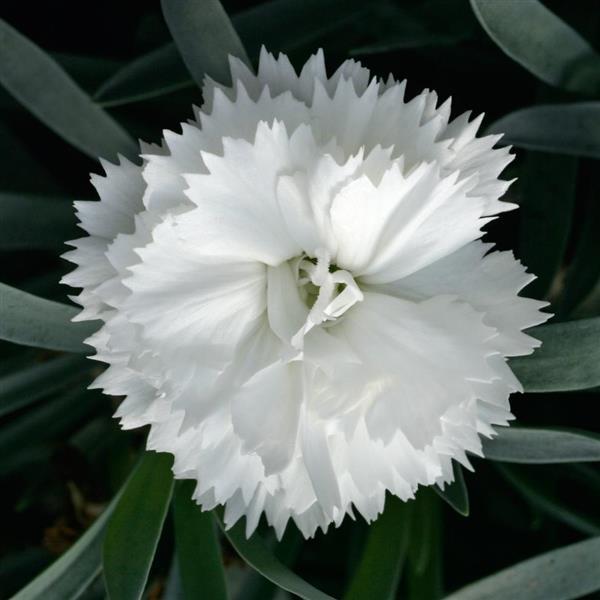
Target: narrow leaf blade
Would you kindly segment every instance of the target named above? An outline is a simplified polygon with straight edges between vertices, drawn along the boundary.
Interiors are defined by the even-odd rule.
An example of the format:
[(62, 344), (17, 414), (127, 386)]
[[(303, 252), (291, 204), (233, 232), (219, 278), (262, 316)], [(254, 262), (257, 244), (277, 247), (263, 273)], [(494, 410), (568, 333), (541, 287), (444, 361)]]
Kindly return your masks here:
[(600, 461), (600, 436), (589, 432), (585, 432), (551, 429), (518, 427), (500, 428), (498, 435), (491, 440), (487, 439), (483, 441), (483, 451), (486, 458), (505, 462), (538, 464)]
[(552, 153), (600, 158), (600, 102), (580, 102), (565, 104), (539, 105), (517, 110), (501, 118), (490, 125), (486, 133), (504, 134), (503, 143), (511, 144), (526, 149)]
[(239, 58), (249, 65), (250, 63), (240, 39), (219, 0), (162, 0), (161, 4), (165, 19), (185, 64), (197, 85), (202, 86), (205, 74), (224, 84), (230, 84), (229, 55)]
[[(256, 62), (262, 44), (272, 51), (288, 52), (301, 48), (313, 48), (316, 41), (333, 31), (338, 30), (360, 17), (368, 8), (363, 2), (343, 0), (271, 0), (232, 15), (231, 20), (251, 59)], [(116, 106), (148, 99), (179, 90), (194, 85), (189, 73), (174, 43), (169, 43), (139, 57), (118, 71), (99, 88), (94, 97), (101, 106)]]
[(11, 420), (0, 428), (0, 464), (4, 470), (6, 461), (20, 455), (30, 449), (33, 440), (35, 445), (51, 442), (71, 431), (79, 424), (83, 423), (95, 413), (104, 407), (98, 401), (99, 392), (86, 391), (83, 387), (74, 387), (73, 389), (46, 402), (34, 411), (29, 411), (15, 419)]
[(125, 131), (115, 120), (92, 101), (51, 57), (5, 22), (0, 19), (0, 53), (2, 57), (0, 64), (0, 82), (14, 97), (47, 126), (72, 145), (93, 158), (102, 157), (113, 160), (118, 152), (134, 157), (137, 151), (135, 144)]
[(600, 57), (586, 40), (537, 0), (471, 0), (472, 7), (482, 26), (495, 43), (510, 57), (544, 82), (574, 92), (594, 94), (600, 90)]
[(257, 5), (232, 16), (232, 21), (251, 59), (257, 58), (263, 44), (271, 52), (290, 52), (300, 47), (314, 52), (316, 40), (333, 31), (344, 29), (348, 24), (361, 16), (369, 9), (368, 5), (360, 0), (271, 0)]
[(24, 588), (14, 596), (12, 600), (63, 600), (67, 598), (76, 598), (90, 587), (101, 573), (101, 547), (107, 523), (116, 505), (119, 495), (113, 500), (100, 516), (72, 547)]
[(526, 477), (514, 467), (497, 464), (496, 466), (502, 475), (514, 488), (520, 494), (535, 507), (549, 516), (587, 535), (600, 536), (600, 522), (592, 516), (580, 513), (569, 503), (557, 496), (551, 486), (541, 484), (542, 482), (534, 480), (530, 477)]
[(482, 600), (486, 599), (501, 600), (567, 600), (581, 597), (600, 589), (600, 536), (591, 539), (560, 548), (517, 564), (468, 586), (446, 597), (446, 600)]
[(572, 157), (533, 152), (529, 152), (521, 163), (520, 187), (521, 186), (519, 252), (519, 257), (531, 272), (536, 274), (536, 279), (527, 286), (527, 295), (536, 298), (543, 298), (547, 295), (563, 261), (571, 228), (572, 217), (574, 209), (577, 172), (577, 160)]
[(169, 455), (146, 452), (135, 472), (128, 482), (108, 524), (102, 554), (106, 587), (110, 597), (121, 600), (137, 600), (142, 596), (161, 533), (173, 490), (173, 480), (171, 472), (172, 457)]
[(454, 477), (454, 481), (446, 485), (443, 490), (438, 485), (433, 486), (434, 491), (457, 512), (463, 516), (469, 516), (469, 501), (468, 492), (461, 466), (455, 462), (453, 463)]
[(97, 322), (75, 323), (70, 321), (79, 311), (74, 307), (51, 301), (32, 295), (4, 284), (0, 283), (0, 339), (23, 345), (56, 350), (79, 353), (84, 353), (90, 350), (82, 341), (90, 336), (98, 327)]
[(306, 600), (333, 600), (333, 598), (317, 589), (283, 565), (272, 553), (257, 533), (246, 539), (243, 523), (239, 522), (231, 528), (226, 531), (221, 510), (216, 510), (215, 512), (219, 525), (234, 548), (247, 564), (281, 588)]
[(383, 514), (371, 525), (363, 556), (344, 596), (345, 600), (360, 600), (364, 598), (377, 598), (383, 600), (391, 600), (395, 597), (407, 551), (411, 521), (412, 505), (402, 501), (394, 496), (388, 496)]
[(427, 487), (418, 491), (411, 527), (408, 553), (407, 594), (408, 600), (436, 600), (442, 597), (443, 581), (442, 565), (443, 561), (442, 554), (443, 549), (441, 511), (441, 499)]
[(189, 72), (183, 62), (175, 44), (170, 42), (158, 48), (135, 59), (120, 69), (109, 78), (99, 87), (94, 96), (99, 105), (106, 107), (117, 106), (147, 99), (177, 91), (193, 85)]
[(86, 365), (84, 359), (67, 355), (20, 370), (0, 378), (0, 418), (21, 409), (58, 390), (79, 376)]
[(0, 250), (39, 249), (58, 249), (63, 247), (66, 240), (72, 239), (78, 236), (75, 214), (71, 203), (63, 199), (48, 198), (43, 196), (27, 194), (19, 194), (0, 192)]
[(175, 526), (176, 551), (184, 598), (191, 600), (204, 597), (216, 600), (227, 600), (227, 591), (219, 541), (216, 534), (216, 524), (212, 513), (203, 511), (191, 498), (196, 484), (192, 481), (176, 482), (173, 503), (173, 511)]
[[(561, 293), (554, 303), (556, 315), (560, 320), (564, 320), (565, 316), (575, 315), (583, 308), (583, 316), (597, 316), (600, 312), (594, 306), (597, 293), (600, 288), (600, 239), (598, 232), (600, 225), (600, 206), (597, 193), (600, 176), (596, 169), (589, 183), (579, 195), (578, 202), (583, 201), (583, 209), (585, 214), (571, 260), (567, 267)], [(585, 312), (588, 302), (589, 306), (587, 315)]]
[(531, 335), (542, 342), (542, 346), (531, 355), (524, 357), (518, 357), (510, 360), (510, 366), (524, 387), (526, 392), (542, 392), (569, 391), (593, 388), (600, 385), (600, 348), (598, 344), (600, 333), (600, 317), (541, 325), (529, 331)]

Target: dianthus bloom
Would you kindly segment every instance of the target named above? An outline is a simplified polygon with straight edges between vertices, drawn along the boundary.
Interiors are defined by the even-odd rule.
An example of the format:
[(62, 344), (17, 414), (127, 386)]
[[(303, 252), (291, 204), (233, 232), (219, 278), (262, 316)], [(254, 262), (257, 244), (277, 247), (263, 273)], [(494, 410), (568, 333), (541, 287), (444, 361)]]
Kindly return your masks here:
[(183, 124), (181, 134), (165, 131), (162, 147), (142, 145), (141, 167), (122, 158), (119, 165), (103, 163), (107, 177), (92, 176), (101, 201), (75, 203), (86, 237), (74, 241), (67, 258), (79, 266), (63, 280), (84, 289), (76, 300), (84, 307), (78, 319), (102, 319), (102, 328), (88, 340), (108, 367), (94, 385), (109, 394), (125, 397), (116, 413), (125, 429), (150, 425), (148, 448), (173, 454), (175, 476), (197, 480), (194, 498), (205, 510), (224, 503), (227, 526), (244, 516), (249, 536), (263, 513), (280, 536), (291, 517), (306, 537), (358, 511), (369, 522), (383, 510), (386, 490), (406, 501), (419, 486), (451, 482), (453, 458), (468, 467), (466, 452), (481, 455), (480, 435), (490, 436), (510, 419), (509, 394), (522, 389), (505, 357), (528, 354), (538, 343), (521, 330), (546, 320), (542, 302), (517, 296), (532, 278), (512, 255), (480, 241), (482, 225), (515, 205), (498, 201), (510, 184), (497, 178), (512, 158), (507, 148), (493, 149), (500, 136), (475, 137), (482, 118), (469, 120), (469, 112), (450, 121), (450, 100), (438, 106), (436, 93), (426, 90), (406, 102), (405, 83), (375, 79), (358, 63), (348, 60), (329, 78), (321, 51), (310, 58), (298, 76), (285, 55), (275, 58), (263, 50), (257, 76), (236, 59), (231, 59), (232, 88), (207, 80), (195, 121)]

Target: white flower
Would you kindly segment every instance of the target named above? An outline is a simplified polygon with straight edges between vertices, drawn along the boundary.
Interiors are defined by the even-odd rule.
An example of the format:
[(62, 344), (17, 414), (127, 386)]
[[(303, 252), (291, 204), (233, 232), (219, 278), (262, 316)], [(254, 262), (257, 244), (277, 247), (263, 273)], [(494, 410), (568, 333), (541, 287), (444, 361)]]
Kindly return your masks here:
[(280, 536), (291, 517), (306, 537), (357, 510), (369, 522), (382, 511), (386, 489), (406, 501), (419, 486), (452, 481), (452, 458), (469, 467), (466, 452), (481, 455), (480, 435), (490, 436), (511, 418), (508, 396), (521, 388), (505, 358), (529, 353), (539, 344), (521, 330), (546, 320), (542, 303), (516, 295), (532, 278), (509, 252), (492, 251), (493, 246), (479, 241), (482, 226), (498, 213), (515, 207), (498, 199), (510, 184), (497, 178), (512, 158), (507, 148), (493, 149), (500, 136), (475, 137), (481, 120), (466, 113), (450, 121), (450, 100), (438, 107), (436, 94), (427, 90), (405, 102), (405, 82), (379, 81), (355, 61), (347, 61), (328, 79), (322, 52), (312, 56), (297, 76), (286, 55), (276, 59), (263, 50), (257, 76), (232, 58), (232, 90), (207, 80), (203, 93), (205, 104), (179, 134), (166, 130), (162, 147), (142, 145), (142, 167), (123, 159), (118, 166), (103, 162), (107, 177), (91, 176), (101, 201), (75, 203), (82, 228), (90, 235), (69, 243), (76, 248), (65, 256), (79, 266), (63, 280), (82, 289), (80, 319), (102, 319), (103, 327), (89, 340), (108, 367), (93, 385), (124, 399), (117, 413), (124, 429), (150, 425), (148, 448), (173, 453), (175, 477), (197, 479), (194, 499), (206, 509), (225, 503), (228, 526), (244, 515), (249, 536), (263, 513)]

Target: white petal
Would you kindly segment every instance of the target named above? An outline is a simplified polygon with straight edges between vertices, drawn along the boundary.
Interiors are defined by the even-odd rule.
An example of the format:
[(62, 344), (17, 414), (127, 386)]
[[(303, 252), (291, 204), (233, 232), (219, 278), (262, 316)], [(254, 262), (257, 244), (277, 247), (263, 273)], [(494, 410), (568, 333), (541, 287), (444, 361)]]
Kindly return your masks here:
[(496, 332), (482, 323), (482, 316), (467, 305), (447, 296), (415, 303), (368, 292), (363, 302), (354, 308), (336, 330), (336, 334), (344, 337), (373, 374), (364, 391), (364, 402), (368, 403), (367, 424), (372, 436), (388, 442), (399, 428), (418, 449), (431, 443), (440, 430), (439, 418), (454, 404), (470, 399), (474, 394), (467, 380), (492, 381), (497, 375), (485, 359), (491, 352), (484, 343)]
[(123, 281), (132, 292), (125, 302), (123, 309), (132, 322), (142, 325), (146, 339), (156, 345), (157, 350), (164, 348), (193, 349), (209, 342), (216, 347), (235, 347), (266, 309), (266, 268), (258, 263), (205, 257), (195, 244), (178, 236), (177, 221), (168, 220), (154, 229), (153, 242), (138, 252), (142, 261), (131, 268), (131, 276)]
[(232, 420), (235, 432), (241, 437), (243, 452), (258, 454), (264, 464), (266, 476), (283, 470), (289, 463), (295, 450), (302, 396), (301, 370), (297, 364), (275, 363), (259, 372), (243, 384), (232, 400)]
[(517, 296), (519, 292), (535, 278), (514, 258), (511, 252), (489, 252), (494, 245), (475, 241), (433, 264), (402, 279), (380, 286), (372, 286), (376, 290), (405, 298), (421, 299), (441, 294), (454, 294), (468, 302), (477, 310), (485, 314), (485, 322), (497, 329), (498, 334), (491, 342), (494, 348), (506, 356), (515, 356), (532, 352), (540, 343), (523, 333), (523, 329), (545, 322), (552, 315), (539, 311), (549, 303)]

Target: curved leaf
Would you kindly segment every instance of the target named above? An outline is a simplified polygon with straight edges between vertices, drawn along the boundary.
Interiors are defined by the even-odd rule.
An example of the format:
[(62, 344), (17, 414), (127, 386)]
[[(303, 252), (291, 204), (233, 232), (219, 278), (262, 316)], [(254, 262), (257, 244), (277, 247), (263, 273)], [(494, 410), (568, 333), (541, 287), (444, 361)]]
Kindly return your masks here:
[(468, 586), (446, 597), (447, 600), (567, 600), (581, 597), (600, 589), (600, 536), (591, 539), (560, 548), (517, 564)]
[(68, 355), (34, 365), (0, 378), (0, 417), (20, 409), (60, 389), (81, 375), (82, 368), (86, 366), (84, 359)]
[(351, 56), (363, 56), (381, 54), (403, 49), (408, 49), (435, 46), (448, 46), (463, 40), (459, 34), (445, 34), (424, 30), (422, 31), (414, 31), (400, 32), (388, 36), (375, 42), (361, 46), (352, 49)]
[(600, 461), (600, 436), (589, 432), (520, 427), (500, 428), (498, 435), (490, 440), (486, 438), (483, 442), (483, 451), (486, 458), (505, 462), (542, 464), (549, 463), (582, 462)]
[(411, 521), (412, 505), (402, 501), (396, 497), (389, 495), (386, 500), (386, 506), (384, 512), (369, 528), (369, 533), (363, 555), (344, 597), (347, 600), (361, 600), (367, 598), (376, 598), (380, 600), (391, 600), (395, 597), (407, 551)]
[(103, 565), (106, 586), (109, 596), (117, 600), (137, 600), (142, 596), (160, 536), (173, 490), (173, 478), (171, 472), (172, 457), (169, 455), (146, 452), (136, 470), (125, 486), (121, 497), (108, 524), (102, 553)]
[[(257, 59), (261, 45), (265, 44), (270, 51), (288, 51), (307, 46), (329, 32), (339, 29), (365, 12), (368, 8), (364, 2), (343, 0), (270, 0), (231, 16), (231, 20), (250, 56), (253, 60)], [(101, 106), (115, 106), (143, 100), (170, 93), (194, 85), (176, 47), (172, 42), (141, 56), (119, 70), (100, 87), (94, 97)]]
[(600, 57), (586, 40), (537, 0), (470, 0), (473, 10), (482, 26), (495, 43), (510, 57), (544, 82), (574, 92), (589, 94), (597, 94), (600, 90)]
[(349, 23), (362, 15), (369, 9), (369, 5), (361, 0), (271, 0), (257, 5), (232, 16), (232, 21), (250, 57), (258, 57), (261, 48), (264, 44), (270, 52), (289, 52), (299, 48), (314, 51), (314, 42), (328, 33), (345, 28)]
[[(28, 451), (37, 445), (52, 441), (70, 431), (101, 409), (104, 405), (95, 401), (100, 396), (100, 392), (88, 392), (84, 389), (75, 387), (67, 393), (44, 403), (34, 411), (29, 412), (9, 421), (0, 428), (0, 463)], [(46, 451), (46, 457), (50, 452)]]
[(66, 240), (72, 239), (79, 236), (76, 222), (75, 213), (70, 202), (36, 195), (0, 192), (0, 250), (32, 249), (43, 248), (54, 249), (63, 247)]
[(455, 461), (453, 462), (454, 480), (451, 484), (446, 484), (443, 489), (436, 485), (433, 486), (433, 490), (457, 512), (463, 516), (469, 516), (469, 504), (468, 491), (465, 482), (461, 466)]
[(0, 83), (20, 102), (39, 119), (61, 137), (83, 152), (94, 158), (101, 157), (112, 159), (118, 152), (134, 157), (137, 153), (136, 145), (121, 126), (91, 100), (75, 83), (58, 64), (38, 47), (5, 22), (0, 19)]
[[(598, 202), (598, 186), (600, 182), (600, 174), (595, 167), (589, 174), (589, 178), (580, 193), (578, 200), (583, 209), (585, 215), (573, 252), (572, 258), (567, 267), (562, 288), (562, 293), (555, 301), (554, 306), (558, 319), (563, 320), (566, 315), (577, 315), (576, 311), (585, 313), (580, 316), (595, 316), (600, 314), (594, 305), (596, 295), (600, 288), (600, 237), (598, 233), (600, 226), (600, 202)], [(585, 315), (586, 305), (589, 312)], [(581, 180), (585, 180), (585, 173)]]
[(204, 597), (216, 600), (228, 599), (227, 591), (219, 541), (216, 534), (214, 517), (212, 513), (203, 511), (191, 498), (195, 487), (195, 481), (180, 481), (175, 483), (175, 489), (173, 501), (173, 513), (175, 525), (176, 551), (184, 598), (190, 600)]
[(486, 133), (504, 134), (502, 142), (527, 149), (553, 153), (600, 158), (600, 102), (583, 102), (566, 104), (539, 105), (517, 110), (501, 118), (488, 127)]
[(228, 540), (247, 564), (281, 588), (306, 600), (333, 600), (333, 598), (314, 587), (283, 565), (272, 553), (257, 533), (246, 539), (244, 527), (241, 521), (226, 531), (223, 520), (222, 509), (216, 509), (214, 513), (220, 526)]
[[(121, 65), (121, 61), (109, 59), (102, 57), (76, 54), (49, 52), (50, 57), (57, 62), (78, 85), (86, 91), (93, 91), (104, 81), (114, 73)], [(8, 93), (0, 86), (0, 110), (20, 108), (20, 105), (13, 96)]]
[(106, 525), (117, 503), (119, 497), (117, 495), (92, 525), (77, 541), (71, 548), (11, 599), (14, 600), (61, 600), (78, 598), (96, 581), (102, 570), (101, 561), (101, 548)]
[[(284, 566), (290, 568), (298, 557), (305, 540), (297, 528), (289, 527), (278, 542), (272, 532), (270, 538), (264, 540), (267, 546)], [(235, 600), (270, 600), (276, 597), (279, 588), (263, 576), (257, 570), (252, 570), (244, 577), (239, 586), (239, 591), (235, 596)]]
[(543, 298), (547, 295), (563, 261), (570, 232), (575, 201), (575, 191), (577, 175), (577, 161), (574, 157), (529, 152), (521, 163), (520, 184), (521, 192), (519, 238), (519, 257), (531, 272), (536, 274), (536, 279), (527, 286), (527, 295), (536, 298)]
[(228, 57), (231, 55), (251, 64), (239, 38), (219, 0), (160, 0), (164, 17), (185, 64), (197, 85), (201, 86), (206, 75), (224, 84), (229, 84), (231, 80)]
[(54, 168), (53, 170), (45, 159), (36, 154), (36, 148), (27, 143), (12, 122), (8, 122), (6, 118), (0, 121), (0, 156), (2, 156), (2, 189), (22, 191), (38, 192), (46, 194), (62, 193), (63, 189)]
[(541, 486), (540, 483), (522, 475), (514, 467), (510, 468), (504, 465), (497, 464), (497, 468), (506, 480), (513, 485), (514, 489), (535, 507), (551, 517), (587, 535), (600, 535), (600, 522), (592, 517), (579, 513), (563, 500), (557, 497), (555, 493), (547, 486)]
[(179, 53), (174, 43), (169, 43), (150, 52), (140, 56), (119, 70), (99, 87), (94, 96), (99, 105), (104, 107), (117, 106), (147, 99), (177, 91), (192, 86), (193, 82), (188, 70), (182, 61)]
[(44, 299), (0, 283), (0, 339), (23, 345), (70, 352), (84, 353), (90, 350), (82, 341), (88, 337), (98, 328), (98, 322), (74, 323), (70, 320), (79, 312), (77, 308)]
[(351, 56), (376, 54), (390, 52), (401, 49), (449, 46), (473, 37), (477, 25), (472, 16), (472, 11), (467, 3), (416, 3), (418, 4), (376, 2), (372, 4), (371, 14), (365, 17), (368, 21), (365, 29), (371, 33), (371, 41), (365, 42), (363, 34), (358, 46), (352, 48), (350, 52)]
[(509, 365), (523, 385), (526, 392), (545, 392), (578, 390), (600, 386), (600, 348), (598, 341), (600, 334), (600, 317), (548, 324), (536, 327), (527, 332), (543, 343), (532, 355), (510, 359)]
[(436, 600), (442, 597), (443, 582), (442, 563), (442, 541), (441, 500), (428, 488), (423, 488), (417, 493), (415, 507), (411, 527), (408, 553), (407, 586), (407, 599), (412, 600)]

